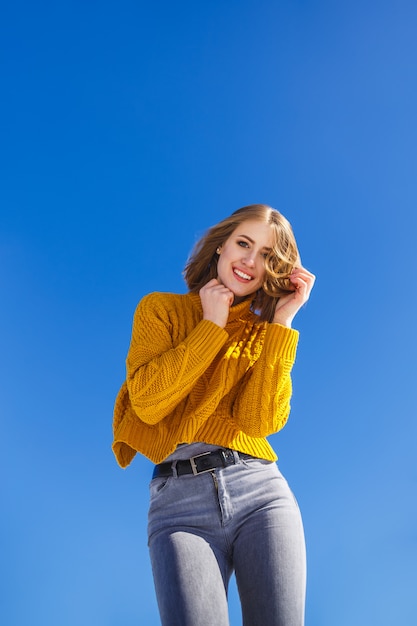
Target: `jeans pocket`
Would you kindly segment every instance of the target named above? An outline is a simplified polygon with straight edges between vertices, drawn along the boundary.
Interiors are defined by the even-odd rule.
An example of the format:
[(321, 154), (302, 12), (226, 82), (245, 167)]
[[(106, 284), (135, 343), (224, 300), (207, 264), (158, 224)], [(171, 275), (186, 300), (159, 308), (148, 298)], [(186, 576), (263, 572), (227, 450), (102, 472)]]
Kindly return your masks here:
[(156, 497), (160, 494), (167, 489), (168, 486), (172, 479), (172, 477), (159, 477), (151, 480), (149, 485), (150, 497), (151, 499)]
[(252, 468), (253, 469), (257, 468), (262, 469), (263, 467), (268, 468), (276, 462), (260, 458), (254, 457), (253, 457), (249, 459), (242, 459), (242, 464), (248, 468)]

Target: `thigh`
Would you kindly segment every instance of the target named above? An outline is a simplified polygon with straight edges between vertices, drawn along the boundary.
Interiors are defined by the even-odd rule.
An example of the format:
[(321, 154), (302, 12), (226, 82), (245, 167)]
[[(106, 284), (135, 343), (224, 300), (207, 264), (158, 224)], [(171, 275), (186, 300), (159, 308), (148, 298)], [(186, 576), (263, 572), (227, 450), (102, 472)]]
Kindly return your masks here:
[(155, 587), (162, 626), (228, 626), (227, 586), (231, 570), (230, 556), (216, 540), (216, 533), (221, 537), (218, 506), (215, 496), (213, 478), (208, 474), (197, 477), (170, 478), (168, 482), (163, 479), (157, 479), (151, 482), (151, 497), (148, 528), (148, 541)]
[(304, 534), (301, 516), (297, 503), (287, 483), (275, 467), (265, 483), (265, 475), (262, 488), (264, 492), (263, 502), (258, 502), (256, 508), (247, 516), (234, 543), (234, 562), (237, 584), (241, 601), (244, 626), (302, 626), (304, 622), (306, 579), (306, 559)]
[(207, 540), (189, 531), (172, 530), (172, 532), (159, 534), (150, 545), (150, 553), (156, 593), (162, 626), (229, 626), (227, 599), (227, 595), (218, 558)]

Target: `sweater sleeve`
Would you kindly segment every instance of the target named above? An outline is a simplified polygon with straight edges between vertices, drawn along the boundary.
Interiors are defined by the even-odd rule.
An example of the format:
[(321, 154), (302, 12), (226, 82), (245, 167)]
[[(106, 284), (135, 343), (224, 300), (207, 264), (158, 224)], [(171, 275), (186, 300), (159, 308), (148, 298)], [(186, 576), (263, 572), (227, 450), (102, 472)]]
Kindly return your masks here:
[(284, 427), (290, 412), (290, 401), (292, 393), (291, 371), (295, 360), (298, 341), (298, 332), (277, 324), (270, 324), (267, 329), (264, 344), (259, 358), (243, 379), (240, 390), (236, 398), (233, 409), (233, 418), (240, 429), (248, 435), (254, 437), (267, 437)]
[(208, 367), (228, 338), (227, 332), (210, 321), (204, 320), (198, 321), (191, 331), (175, 346), (173, 340), (173, 325), (181, 324), (181, 315), (176, 312), (177, 319), (172, 320), (172, 315), (163, 304), (163, 294), (156, 297), (151, 294), (140, 302), (135, 312), (130, 346), (126, 362), (127, 370), (126, 382), (132, 407), (137, 416), (144, 422), (151, 425), (156, 424), (170, 414), (177, 405), (188, 395), (200, 376)]

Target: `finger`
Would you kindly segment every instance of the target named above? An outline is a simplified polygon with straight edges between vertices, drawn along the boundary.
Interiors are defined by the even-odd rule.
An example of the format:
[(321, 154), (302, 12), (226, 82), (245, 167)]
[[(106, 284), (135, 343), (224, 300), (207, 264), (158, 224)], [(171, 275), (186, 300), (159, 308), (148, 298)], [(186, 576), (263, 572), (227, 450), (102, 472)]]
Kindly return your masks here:
[(205, 286), (213, 287), (217, 286), (221, 284), (219, 280), (217, 278), (212, 278), (208, 283), (207, 282)]
[(293, 283), (295, 286), (295, 292), (294, 297), (295, 299), (304, 303), (308, 300), (311, 289), (306, 281), (298, 277)]
[(315, 275), (308, 271), (307, 269), (303, 268), (294, 268), (290, 276), (290, 278), (293, 276), (303, 276), (310, 279), (315, 280)]
[(301, 279), (305, 281), (310, 287), (310, 290), (314, 284), (315, 280), (315, 276), (309, 272), (303, 270), (296, 273), (290, 275), (290, 279), (293, 284), (294, 284), (296, 280)]

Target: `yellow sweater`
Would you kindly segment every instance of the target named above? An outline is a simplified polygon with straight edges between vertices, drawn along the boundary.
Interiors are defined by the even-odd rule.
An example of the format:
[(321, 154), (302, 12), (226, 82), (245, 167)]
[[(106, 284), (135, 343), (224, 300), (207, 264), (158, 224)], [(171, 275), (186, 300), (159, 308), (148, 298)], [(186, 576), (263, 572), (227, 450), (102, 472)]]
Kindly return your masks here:
[(120, 467), (128, 466), (138, 451), (155, 463), (161, 462), (181, 443), (203, 442), (230, 448), (269, 460), (277, 460), (276, 454), (265, 438), (282, 428), (288, 419), (292, 389), (290, 374), (295, 358), (299, 332), (280, 325), (260, 322), (259, 317), (250, 310), (250, 301), (245, 301), (231, 308), (227, 325), (224, 330), (212, 322), (203, 319), (200, 298), (197, 294), (150, 293), (141, 300), (135, 311), (130, 346), (126, 361), (127, 375), (115, 401), (113, 420), (113, 451)]

